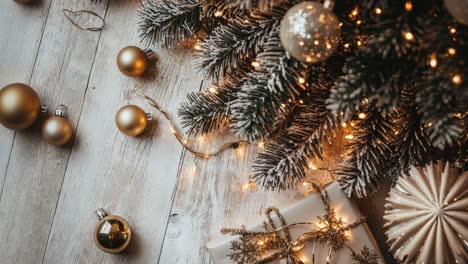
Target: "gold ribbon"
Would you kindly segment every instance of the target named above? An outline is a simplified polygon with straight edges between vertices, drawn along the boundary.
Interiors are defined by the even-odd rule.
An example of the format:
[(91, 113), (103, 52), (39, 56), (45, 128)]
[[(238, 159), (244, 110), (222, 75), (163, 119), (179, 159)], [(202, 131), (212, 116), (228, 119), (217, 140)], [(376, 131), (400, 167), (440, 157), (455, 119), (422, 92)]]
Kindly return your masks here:
[[(319, 192), (322, 204), (325, 210), (325, 215), (318, 217), (320, 226), (314, 223), (308, 222), (299, 222), (288, 225), (283, 217), (277, 208), (267, 208), (265, 214), (268, 222), (264, 222), (264, 231), (249, 231), (242, 227), (241, 229), (231, 228), (224, 228), (220, 231), (224, 234), (240, 235), (240, 239), (232, 242), (231, 247), (232, 252), (229, 256), (232, 260), (239, 264), (251, 263), (256, 264), (265, 263), (271, 260), (285, 258), (288, 264), (303, 264), (303, 261), (297, 256), (296, 252), (300, 250), (309, 242), (314, 242), (312, 256), (312, 264), (315, 260), (315, 250), (317, 244), (322, 244), (329, 247), (329, 251), (326, 264), (330, 262), (332, 252), (337, 251), (343, 248), (347, 239), (345, 232), (355, 228), (365, 221), (365, 217), (361, 217), (349, 225), (345, 225), (341, 218), (337, 217), (334, 209), (330, 207), (329, 199), (326, 191), (311, 181), (312, 186), (315, 191)], [(289, 228), (299, 225), (308, 225), (315, 226), (316, 230), (305, 233), (295, 240), (291, 239)], [(272, 212), (276, 215), (282, 227), (277, 227), (271, 216)]]

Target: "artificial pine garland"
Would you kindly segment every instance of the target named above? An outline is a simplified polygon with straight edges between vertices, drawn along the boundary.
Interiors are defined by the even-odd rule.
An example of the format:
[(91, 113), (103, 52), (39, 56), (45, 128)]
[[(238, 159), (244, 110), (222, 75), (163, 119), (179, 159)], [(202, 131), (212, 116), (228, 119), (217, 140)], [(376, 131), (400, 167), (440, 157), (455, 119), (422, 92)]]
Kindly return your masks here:
[(229, 125), (236, 134), (251, 141), (266, 141), (267, 145), (254, 162), (254, 180), (266, 189), (287, 189), (304, 180), (308, 163), (323, 157), (323, 142), (334, 142), (330, 135), (341, 129), (344, 124), (355, 124), (353, 138), (347, 146), (347, 157), (336, 172), (338, 179), (348, 196), (364, 197), (376, 190), (385, 182), (393, 182), (399, 174), (407, 172), (411, 165), (421, 166), (440, 159), (451, 161), (466, 169), (467, 153), (466, 147), (467, 127), (468, 70), (463, 59), (468, 58), (468, 27), (456, 23), (440, 1), (365, 0), (337, 1), (333, 11), (341, 22), (341, 42), (335, 54), (324, 62), (309, 64), (295, 60), (282, 47), (279, 35), (281, 19), (290, 8), (301, 1), (223, 0), (146, 0), (141, 6), (139, 28), (142, 40), (149, 45), (173, 46), (187, 39), (196, 39), (194, 51), (197, 56), (196, 64), (200, 71), (213, 80), (214, 84), (209, 90), (190, 94), (179, 110), (184, 125), (191, 134), (207, 133)]

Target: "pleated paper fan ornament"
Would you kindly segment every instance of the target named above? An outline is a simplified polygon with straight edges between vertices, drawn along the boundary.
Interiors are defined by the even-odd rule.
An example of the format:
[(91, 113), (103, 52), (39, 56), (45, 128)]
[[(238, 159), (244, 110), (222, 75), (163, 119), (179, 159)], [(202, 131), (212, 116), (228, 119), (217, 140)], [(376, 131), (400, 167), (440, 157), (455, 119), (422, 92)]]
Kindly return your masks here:
[(460, 175), (447, 163), (440, 162), (436, 164), (431, 164), (423, 168), (415, 167), (410, 168), (409, 175), (400, 176), (396, 185), (390, 190), (385, 207), (385, 216), (384, 214), (387, 241), (394, 256), (398, 261), (405, 263), (468, 263), (468, 170)]

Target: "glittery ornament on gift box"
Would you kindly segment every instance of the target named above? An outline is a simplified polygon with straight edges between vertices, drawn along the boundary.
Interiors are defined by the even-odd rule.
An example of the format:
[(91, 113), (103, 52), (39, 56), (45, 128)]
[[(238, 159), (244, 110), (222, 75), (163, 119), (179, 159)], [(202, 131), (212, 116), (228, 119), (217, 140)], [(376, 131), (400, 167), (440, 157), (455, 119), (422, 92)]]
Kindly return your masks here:
[(395, 258), (404, 263), (468, 263), (468, 249), (467, 245), (468, 231), (468, 172), (464, 172), (460, 175), (447, 163), (440, 162), (436, 164), (431, 164), (423, 168), (411, 167), (409, 175), (400, 177), (396, 186), (390, 190), (390, 195), (387, 200), (385, 215), (388, 243)]

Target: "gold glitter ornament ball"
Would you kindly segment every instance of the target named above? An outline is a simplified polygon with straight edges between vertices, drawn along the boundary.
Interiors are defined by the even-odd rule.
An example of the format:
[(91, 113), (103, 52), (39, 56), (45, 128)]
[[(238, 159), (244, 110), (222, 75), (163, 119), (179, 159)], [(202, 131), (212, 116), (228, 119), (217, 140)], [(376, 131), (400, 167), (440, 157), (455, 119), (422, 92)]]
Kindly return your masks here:
[(134, 105), (128, 105), (123, 107), (117, 112), (115, 121), (117, 126), (120, 131), (126, 135), (131, 136), (137, 136), (141, 134), (145, 129), (147, 125), (148, 121), (148, 117), (146, 113), (140, 108)]
[(322, 3), (307, 1), (298, 4), (294, 6), (286, 13), (281, 22), (280, 37), (282, 45), (291, 56), (300, 61), (310, 63), (317, 63), (325, 60), (335, 52), (340, 42), (340, 23), (338, 19), (331, 10), (324, 7)]
[(141, 49), (135, 46), (129, 46), (124, 48), (118, 53), (117, 60), (117, 64), (120, 71), (127, 76), (132, 77), (139, 77), (143, 75), (149, 65), (149, 60), (147, 54)]
[(12, 129), (22, 129), (30, 127), (39, 117), (41, 110), (41, 105), (39, 97), (35, 91), (28, 85), (21, 83), (14, 83), (6, 86), (0, 90), (0, 123), (6, 127)]

